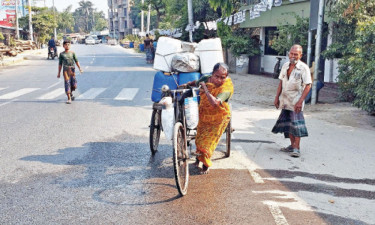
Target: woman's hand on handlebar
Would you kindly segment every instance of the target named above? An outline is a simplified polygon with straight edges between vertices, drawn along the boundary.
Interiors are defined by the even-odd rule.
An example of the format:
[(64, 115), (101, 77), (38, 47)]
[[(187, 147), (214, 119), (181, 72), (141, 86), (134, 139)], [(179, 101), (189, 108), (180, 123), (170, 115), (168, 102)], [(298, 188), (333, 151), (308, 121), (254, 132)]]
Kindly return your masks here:
[(188, 83), (180, 85), (179, 84), (178, 89), (187, 89), (189, 87)]
[(200, 82), (199, 84), (200, 92), (204, 92), (208, 91), (207, 87), (205, 83), (206, 82)]

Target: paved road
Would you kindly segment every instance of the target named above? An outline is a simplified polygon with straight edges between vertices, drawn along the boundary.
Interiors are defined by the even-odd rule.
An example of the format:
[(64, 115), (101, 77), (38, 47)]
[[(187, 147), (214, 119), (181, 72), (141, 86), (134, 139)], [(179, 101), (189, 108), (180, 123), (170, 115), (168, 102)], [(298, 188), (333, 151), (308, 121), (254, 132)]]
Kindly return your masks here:
[[(17, 66), (0, 69), (0, 224), (7, 224), (281, 224), (373, 224), (375, 220), (373, 212), (375, 205), (374, 156), (367, 148), (368, 155), (359, 157), (362, 161), (351, 161), (346, 157), (336, 155), (341, 151), (333, 147), (328, 160), (322, 162), (323, 156), (315, 155), (311, 152), (296, 160), (276, 150), (287, 142), (274, 136), (268, 132), (277, 115), (277, 111), (246, 106), (233, 102), (233, 123), (236, 130), (233, 140), (234, 150), (230, 158), (224, 158), (224, 146), (220, 145), (214, 156), (214, 165), (208, 176), (202, 176), (192, 167), (188, 196), (181, 198), (176, 190), (173, 175), (171, 143), (163, 139), (158, 153), (152, 158), (148, 144), (148, 127), (151, 114), (150, 92), (155, 71), (145, 63), (144, 56), (119, 47), (100, 45), (94, 46), (72, 45), (84, 70), (84, 75), (78, 75), (77, 100), (70, 105), (66, 105), (62, 80), (57, 79), (57, 62), (36, 57)], [(320, 130), (329, 133), (338, 129), (336, 125), (314, 120), (312, 131)], [(361, 130), (350, 130), (334, 138), (350, 137), (351, 133), (370, 140), (375, 135)], [(340, 160), (344, 161), (349, 169), (345, 169)], [(370, 165), (360, 163), (367, 161)]]

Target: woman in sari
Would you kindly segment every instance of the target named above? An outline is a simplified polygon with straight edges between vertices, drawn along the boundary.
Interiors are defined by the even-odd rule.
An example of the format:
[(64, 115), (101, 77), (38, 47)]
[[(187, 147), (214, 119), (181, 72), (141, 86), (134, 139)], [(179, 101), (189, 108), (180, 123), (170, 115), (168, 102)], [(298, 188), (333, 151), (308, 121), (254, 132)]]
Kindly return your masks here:
[(150, 39), (148, 34), (146, 34), (146, 39), (144, 40), (144, 44), (146, 55), (146, 60), (148, 64), (152, 64), (153, 62), (153, 43), (152, 39)]
[(185, 86), (196, 86), (201, 85), (199, 111), (199, 121), (197, 129), (197, 133), (195, 141), (198, 155), (195, 165), (198, 166), (200, 162), (204, 163), (200, 174), (207, 174), (209, 170), (210, 166), (212, 166), (211, 157), (219, 142), (221, 137), (225, 130), (230, 120), (231, 116), (230, 108), (228, 102), (234, 91), (233, 85), (231, 80), (228, 76), (228, 67), (223, 63), (217, 63), (213, 69), (212, 75), (203, 76), (197, 81), (188, 82)]

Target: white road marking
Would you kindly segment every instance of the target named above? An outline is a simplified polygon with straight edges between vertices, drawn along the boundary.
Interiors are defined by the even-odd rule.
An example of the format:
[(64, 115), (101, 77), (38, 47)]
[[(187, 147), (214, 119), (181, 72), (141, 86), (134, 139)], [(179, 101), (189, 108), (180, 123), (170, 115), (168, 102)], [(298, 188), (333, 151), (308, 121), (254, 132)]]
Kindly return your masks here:
[(137, 93), (139, 89), (140, 88), (124, 88), (115, 98), (115, 100), (129, 100), (129, 101), (133, 100)]
[(292, 210), (303, 211), (313, 211), (313, 210), (310, 205), (307, 204), (303, 199), (298, 196), (296, 192), (291, 192), (276, 190), (267, 190), (263, 191), (252, 191), (253, 193), (258, 194), (271, 194), (273, 199), (282, 199), (282, 201), (271, 200), (267, 200), (263, 201), (264, 204), (269, 205), (276, 205), (280, 207), (283, 207), (288, 208)]
[(274, 218), (276, 225), (288, 225), (288, 223), (285, 217), (280, 209), (277, 205), (269, 204), (268, 207), (271, 213)]
[(90, 89), (77, 97), (76, 99), (93, 99), (106, 90), (106, 88), (92, 88)]
[(13, 100), (0, 104), (0, 107), (6, 105), (15, 101), (17, 101), (17, 99), (13, 99)]
[(63, 82), (59, 81), (55, 83), (48, 87), (47, 89), (49, 89), (58, 85), (62, 83)]
[(54, 90), (39, 97), (38, 99), (43, 100), (47, 100), (54, 99), (64, 94), (65, 94), (65, 89), (63, 88), (59, 88), (55, 90)]
[(258, 168), (258, 167), (255, 163), (248, 159), (248, 158), (242, 147), (238, 145), (236, 145), (235, 148), (239, 153), (243, 155), (244, 156), (240, 158), (245, 161), (243, 162), (241, 162), (248, 170), (255, 183), (264, 183), (264, 181), (262, 177), (254, 170)]
[(0, 99), (11, 99), (27, 94), (40, 89), (41, 88), (23, 88), (25, 89), (16, 90), (18, 91), (11, 92), (7, 94), (0, 96)]

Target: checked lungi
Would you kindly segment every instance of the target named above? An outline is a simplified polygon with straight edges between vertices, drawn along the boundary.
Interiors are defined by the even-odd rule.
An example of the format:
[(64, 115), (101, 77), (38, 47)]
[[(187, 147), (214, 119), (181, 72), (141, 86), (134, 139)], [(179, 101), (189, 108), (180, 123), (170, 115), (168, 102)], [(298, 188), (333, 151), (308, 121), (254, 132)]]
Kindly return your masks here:
[(284, 138), (289, 138), (289, 134), (291, 134), (295, 137), (304, 137), (308, 136), (307, 128), (306, 128), (304, 116), (302, 111), (298, 113), (289, 110), (283, 109), (282, 110), (278, 119), (275, 125), (272, 130), (273, 133), (284, 133)]

